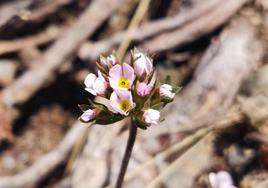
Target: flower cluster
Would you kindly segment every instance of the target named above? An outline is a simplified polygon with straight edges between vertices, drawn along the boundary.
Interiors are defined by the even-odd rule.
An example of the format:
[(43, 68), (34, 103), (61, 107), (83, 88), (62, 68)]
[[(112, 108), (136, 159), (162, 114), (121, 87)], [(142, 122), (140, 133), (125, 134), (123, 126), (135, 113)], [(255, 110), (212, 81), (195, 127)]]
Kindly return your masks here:
[(96, 63), (98, 70), (98, 75), (93, 74), (91, 73), (87, 75), (84, 82), (86, 91), (96, 96), (91, 105), (80, 105), (81, 110), (84, 112), (80, 118), (81, 122), (86, 122), (95, 121), (95, 123), (103, 125), (113, 123), (129, 116), (136, 122), (137, 126), (145, 129), (152, 124), (157, 124), (160, 120), (160, 111), (166, 104), (171, 102), (179, 88), (176, 88), (170, 85), (168, 78), (166, 82), (167, 83), (159, 84), (156, 78), (156, 73), (154, 69), (152, 59), (147, 55), (138, 51), (136, 49), (131, 52), (130, 64), (125, 62), (121, 63), (117, 61), (115, 56), (111, 55), (106, 58), (105, 57), (101, 57), (99, 62)]

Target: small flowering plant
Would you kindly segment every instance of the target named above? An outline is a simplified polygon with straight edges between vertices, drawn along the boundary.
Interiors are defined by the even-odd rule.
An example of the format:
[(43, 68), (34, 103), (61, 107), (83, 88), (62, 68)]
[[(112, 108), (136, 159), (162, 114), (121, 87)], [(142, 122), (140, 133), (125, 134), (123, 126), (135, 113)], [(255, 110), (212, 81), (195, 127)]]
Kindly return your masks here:
[(98, 70), (98, 74), (96, 75), (91, 73), (87, 75), (84, 82), (86, 91), (96, 96), (94, 101), (90, 101), (91, 104), (78, 105), (84, 113), (81, 115), (80, 120), (85, 123), (92, 122), (103, 125), (110, 124), (121, 120), (126, 117), (131, 117), (135, 125), (143, 129), (145, 129), (152, 124), (155, 125), (162, 120), (160, 117), (160, 111), (165, 105), (173, 101), (175, 94), (179, 89), (178, 87), (174, 87), (170, 85), (170, 79), (166, 79), (165, 83), (161, 84), (157, 81), (157, 77), (153, 65), (153, 61), (149, 56), (134, 49), (131, 53), (130, 63), (123, 62), (123, 63), (117, 61), (115, 55), (111, 54), (106, 58), (101, 56), (100, 61), (96, 63)]
[(94, 124), (107, 125), (121, 120), (127, 117), (131, 117), (132, 121), (130, 127), (129, 136), (125, 152), (120, 171), (115, 188), (121, 188), (132, 150), (134, 145), (137, 132), (137, 127), (144, 129), (151, 125), (155, 125), (161, 120), (160, 116), (160, 112), (165, 105), (173, 101), (175, 94), (179, 89), (170, 85), (170, 78), (166, 79), (165, 83), (160, 84), (157, 79), (156, 73), (153, 67), (153, 61), (149, 56), (134, 49), (131, 53), (130, 63), (123, 62), (119, 62), (114, 55), (110, 55), (106, 58), (104, 57), (100, 57), (100, 61), (96, 63), (98, 70), (98, 74), (96, 75), (91, 73), (87, 75), (84, 82), (86, 91), (96, 96), (94, 100), (89, 102), (92, 104), (79, 105), (81, 109), (84, 113), (81, 115), (80, 120), (85, 123), (91, 122)]

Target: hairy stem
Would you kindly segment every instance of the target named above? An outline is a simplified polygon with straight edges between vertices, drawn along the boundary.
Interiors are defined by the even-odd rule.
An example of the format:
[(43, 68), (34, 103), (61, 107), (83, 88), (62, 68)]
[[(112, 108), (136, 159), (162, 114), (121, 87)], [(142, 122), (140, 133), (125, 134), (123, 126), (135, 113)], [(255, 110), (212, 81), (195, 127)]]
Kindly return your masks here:
[(115, 188), (121, 188), (123, 183), (124, 178), (128, 165), (135, 142), (137, 133), (137, 127), (132, 120), (130, 125), (129, 132), (129, 136), (126, 148), (122, 162), (120, 170), (116, 183)]

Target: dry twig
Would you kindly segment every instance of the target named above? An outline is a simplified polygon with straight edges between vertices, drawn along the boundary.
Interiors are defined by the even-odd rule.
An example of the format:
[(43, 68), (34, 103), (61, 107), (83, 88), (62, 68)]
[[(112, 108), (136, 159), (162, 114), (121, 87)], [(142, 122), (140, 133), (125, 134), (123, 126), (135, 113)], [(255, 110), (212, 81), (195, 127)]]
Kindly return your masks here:
[[(27, 100), (41, 87), (49, 80), (51, 80), (57, 69), (68, 57), (72, 57), (79, 46), (87, 37), (93, 33), (96, 29), (120, 4), (120, 0), (113, 1), (105, 0), (96, 0), (91, 3), (80, 17), (76, 23), (72, 26), (45, 52), (43, 56), (36, 60), (38, 62), (36, 66), (32, 66), (26, 73), (19, 78), (13, 84), (6, 88), (1, 92), (1, 103), (9, 107), (13, 106), (17, 103), (21, 103)], [(90, 20), (90, 24), (88, 24)]]
[(78, 122), (73, 125), (73, 126), (69, 131), (64, 138), (56, 148), (43, 156), (32, 165), (23, 171), (13, 176), (1, 177), (0, 178), (0, 188), (15, 188), (30, 187), (37, 184), (41, 179), (45, 178), (48, 174), (52, 170), (66, 159), (67, 155), (71, 150), (71, 149), (76, 142), (77, 141), (77, 137), (86, 129), (86, 126)]

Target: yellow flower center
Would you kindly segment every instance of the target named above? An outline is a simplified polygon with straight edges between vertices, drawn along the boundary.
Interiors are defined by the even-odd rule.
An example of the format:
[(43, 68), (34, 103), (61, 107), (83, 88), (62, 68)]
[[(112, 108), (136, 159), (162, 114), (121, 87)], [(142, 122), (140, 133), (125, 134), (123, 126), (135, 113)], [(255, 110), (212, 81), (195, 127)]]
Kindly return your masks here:
[(125, 77), (121, 77), (118, 81), (118, 86), (121, 88), (128, 88), (129, 84), (129, 82), (128, 78)]
[(118, 104), (118, 108), (125, 112), (130, 108), (130, 105), (129, 101), (125, 100), (121, 100)]

